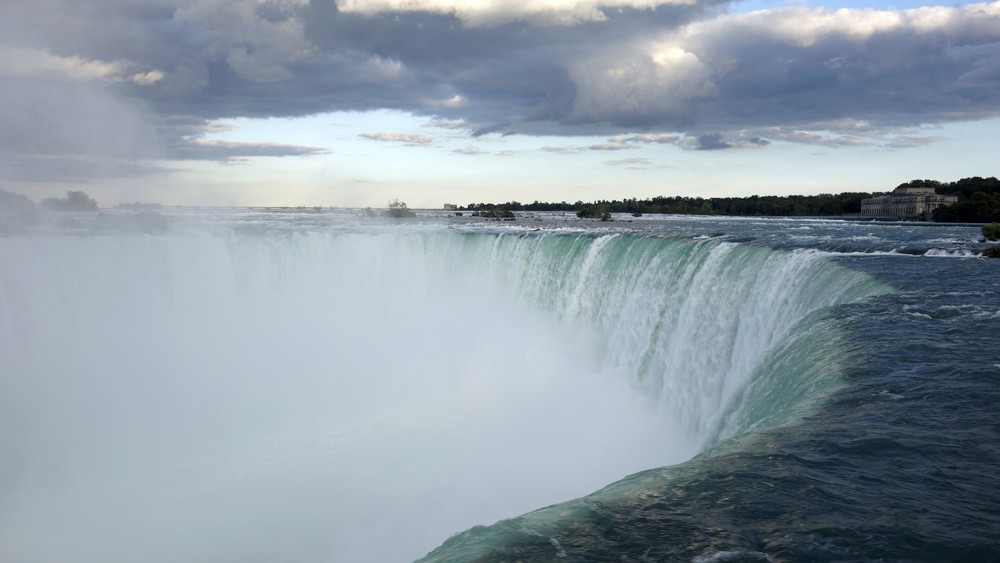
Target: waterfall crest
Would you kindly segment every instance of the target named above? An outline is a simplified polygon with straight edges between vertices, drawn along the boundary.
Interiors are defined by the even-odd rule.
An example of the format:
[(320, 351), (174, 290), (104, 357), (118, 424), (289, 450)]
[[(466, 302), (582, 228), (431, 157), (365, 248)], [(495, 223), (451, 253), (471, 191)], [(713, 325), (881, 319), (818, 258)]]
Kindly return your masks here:
[(0, 236), (0, 361), (0, 534), (4, 559), (91, 561), (204, 559), (393, 561), (420, 556), (453, 532), (587, 493), (637, 470), (684, 461), (717, 440), (778, 419), (773, 366), (789, 365), (801, 335), (814, 334), (824, 308), (885, 290), (868, 279), (811, 255), (705, 240), (627, 236), (470, 234), (398, 229), (367, 232), (256, 232)]

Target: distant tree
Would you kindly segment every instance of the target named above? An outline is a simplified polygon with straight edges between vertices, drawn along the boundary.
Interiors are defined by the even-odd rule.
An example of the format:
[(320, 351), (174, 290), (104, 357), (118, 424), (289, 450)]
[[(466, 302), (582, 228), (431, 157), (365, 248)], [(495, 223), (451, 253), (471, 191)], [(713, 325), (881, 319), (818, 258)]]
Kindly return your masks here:
[(969, 178), (964, 178), (957, 181), (942, 185), (937, 189), (938, 193), (945, 194), (957, 194), (967, 199), (977, 192), (996, 193), (1000, 193), (1000, 180), (994, 177), (985, 178), (979, 177), (973, 177)]
[(611, 215), (608, 209), (608, 204), (603, 202), (596, 204), (583, 206), (577, 213), (577, 216), (581, 218), (594, 218), (599, 219), (602, 221), (611, 221)]
[(98, 206), (96, 201), (91, 198), (85, 193), (81, 191), (68, 191), (65, 198), (46, 198), (42, 200), (42, 205), (49, 209), (59, 211), (96, 211)]
[(505, 207), (495, 207), (491, 209), (473, 211), (472, 216), (484, 217), (489, 219), (502, 220), (515, 220), (516, 218), (515, 214), (509, 209)]
[(416, 214), (408, 208), (406, 203), (394, 198), (388, 204), (388, 216), (396, 218), (414, 217)]
[(906, 183), (901, 184), (896, 188), (909, 187), (932, 187), (936, 188), (941, 186), (941, 182), (935, 180), (923, 179), (916, 179)]
[[(992, 223), (983, 226), (981, 230), (984, 237), (991, 241), (995, 241), (1000, 240), (1000, 223)], [(1000, 258), (1000, 245), (994, 245), (987, 248), (983, 253), (983, 257)]]
[(975, 191), (967, 199), (960, 195), (960, 200), (956, 203), (936, 209), (934, 213), (934, 220), (945, 222), (966, 222), (977, 223), (996, 222), (1000, 221), (1000, 192)]
[(36, 211), (35, 204), (27, 197), (22, 194), (14, 193), (0, 189), (0, 232), (11, 231), (22, 231), (29, 225), (34, 224)]
[[(657, 196), (647, 199), (599, 200), (588, 203), (578, 200), (574, 203), (548, 203), (536, 201), (527, 205), (514, 201), (505, 204), (471, 203), (464, 209), (482, 212), (503, 208), (514, 211), (574, 211), (582, 218), (610, 219), (610, 213), (654, 213), (749, 216), (821, 216), (854, 215), (861, 213), (861, 200), (886, 193), (843, 192), (838, 194), (776, 196), (761, 196), (709, 198), (674, 196)], [(941, 221), (983, 222), (1000, 221), (1000, 182), (995, 178), (974, 177), (946, 183), (928, 179), (917, 179), (900, 185), (900, 187), (930, 187), (940, 194), (957, 194), (960, 199), (958, 204), (935, 210), (934, 220)]]

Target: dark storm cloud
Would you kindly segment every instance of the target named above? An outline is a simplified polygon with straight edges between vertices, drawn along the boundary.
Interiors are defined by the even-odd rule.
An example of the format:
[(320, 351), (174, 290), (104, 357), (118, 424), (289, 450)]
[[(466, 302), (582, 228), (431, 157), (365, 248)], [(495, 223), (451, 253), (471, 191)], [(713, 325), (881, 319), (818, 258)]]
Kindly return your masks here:
[(593, 135), (646, 134), (641, 143), (678, 143), (679, 133), (696, 128), (720, 133), (699, 138), (698, 148), (763, 147), (769, 140), (841, 146), (868, 144), (911, 146), (927, 139), (904, 134), (908, 126), (1000, 116), (1000, 2), (904, 11), (783, 9), (747, 14), (725, 14), (723, 3), (661, 4), (647, 10), (648, 2), (581, 0), (560, 11), (522, 3), (484, 2), (453, 10), (431, 0), (402, 3), (408, 10), (393, 12), (391, 0), (354, 0), (338, 5), (330, 0), (150, 0), (139, 4), (130, 0), (9, 0), (0, 7), (0, 145), (22, 177), (47, 157), (71, 162), (134, 162), (123, 173), (154, 166), (155, 160), (192, 159), (228, 160), (260, 155), (307, 155), (322, 152), (305, 146), (206, 142), (214, 119), (242, 117), (290, 117), (345, 110), (392, 109), (430, 117), (475, 135), (497, 134)]

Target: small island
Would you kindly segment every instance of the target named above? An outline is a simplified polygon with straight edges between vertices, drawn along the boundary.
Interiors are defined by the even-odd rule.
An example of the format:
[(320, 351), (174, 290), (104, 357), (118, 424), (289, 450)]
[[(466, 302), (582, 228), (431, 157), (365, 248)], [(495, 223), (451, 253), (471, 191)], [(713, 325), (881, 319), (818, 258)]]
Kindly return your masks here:
[[(983, 226), (981, 231), (986, 240), (991, 241), (996, 241), (1000, 240), (1000, 223), (995, 222)], [(983, 257), (1000, 258), (1000, 245), (994, 245), (983, 251)]]
[(393, 218), (404, 218), (415, 217), (416, 213), (409, 209), (406, 203), (398, 199), (394, 199), (388, 203), (386, 215)]

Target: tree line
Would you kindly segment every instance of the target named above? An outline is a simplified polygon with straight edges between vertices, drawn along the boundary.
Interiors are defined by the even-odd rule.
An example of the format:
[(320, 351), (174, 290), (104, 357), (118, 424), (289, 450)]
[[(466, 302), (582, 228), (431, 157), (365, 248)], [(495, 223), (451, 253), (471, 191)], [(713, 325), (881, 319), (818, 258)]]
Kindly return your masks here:
[(987, 178), (974, 177), (943, 184), (927, 180), (925, 185), (935, 187), (938, 194), (958, 195), (959, 199), (957, 203), (935, 210), (933, 217), (934, 221), (943, 222), (968, 222), (977, 223), (1000, 222), (1000, 180), (994, 177)]
[[(645, 199), (629, 198), (618, 200), (598, 200), (591, 202), (542, 202), (524, 203), (513, 201), (498, 204), (490, 203), (472, 203), (459, 209), (482, 213), (496, 210), (519, 211), (572, 211), (583, 217), (602, 218), (605, 213), (722, 215), (727, 216), (835, 216), (860, 214), (862, 199), (884, 195), (890, 192), (843, 192), (838, 194), (730, 197), (707, 198), (678, 196), (658, 196)], [(937, 193), (958, 195), (959, 203), (939, 209), (934, 215), (934, 221), (986, 222), (1000, 221), (1000, 180), (994, 177), (988, 178), (974, 177), (946, 183), (932, 180), (912, 180), (897, 187), (934, 187)]]
[(757, 216), (812, 216), (839, 215), (847, 213), (860, 213), (860, 200), (873, 195), (867, 193), (845, 192), (840, 194), (824, 194), (812, 196), (762, 196), (711, 198), (676, 196), (658, 196), (646, 199), (630, 198), (619, 200), (598, 200), (586, 203), (582, 201), (549, 203), (536, 201), (526, 204), (515, 201), (497, 204), (491, 203), (471, 203), (460, 210), (485, 211), (499, 209), (514, 211), (580, 211), (596, 207), (610, 213), (641, 213)]

